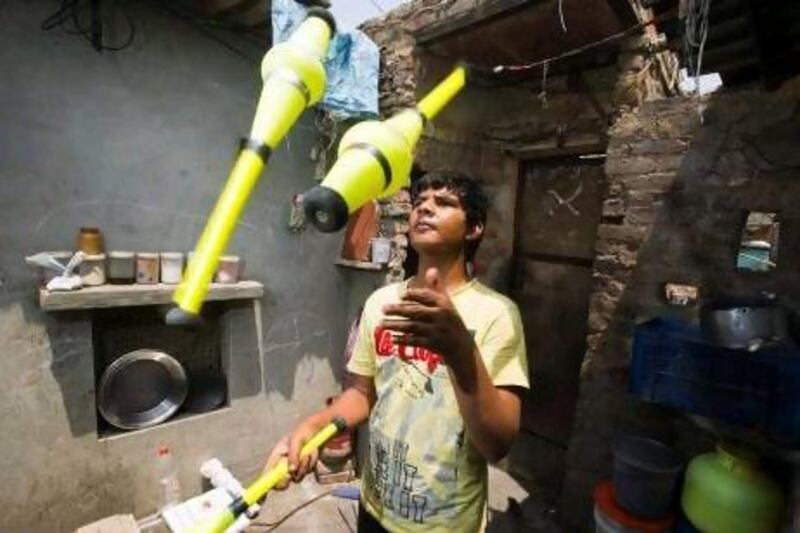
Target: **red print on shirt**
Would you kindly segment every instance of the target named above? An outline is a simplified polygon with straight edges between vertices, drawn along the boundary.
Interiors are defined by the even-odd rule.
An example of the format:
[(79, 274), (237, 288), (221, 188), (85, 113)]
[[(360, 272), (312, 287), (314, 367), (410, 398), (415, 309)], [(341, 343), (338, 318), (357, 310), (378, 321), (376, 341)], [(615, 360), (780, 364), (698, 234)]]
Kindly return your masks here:
[(444, 364), (443, 358), (438, 354), (425, 348), (417, 346), (409, 346), (400, 342), (396, 342), (392, 332), (379, 326), (374, 329), (374, 338), (377, 354), (379, 357), (397, 357), (406, 362), (420, 361), (426, 364), (427, 371), (431, 374), (436, 371), (439, 364)]

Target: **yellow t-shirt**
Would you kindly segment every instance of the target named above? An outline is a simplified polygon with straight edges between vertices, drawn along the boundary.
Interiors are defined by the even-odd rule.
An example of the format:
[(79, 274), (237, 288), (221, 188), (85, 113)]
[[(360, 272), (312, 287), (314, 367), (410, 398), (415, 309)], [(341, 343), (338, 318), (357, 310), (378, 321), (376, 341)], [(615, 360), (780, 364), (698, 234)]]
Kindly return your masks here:
[[(363, 313), (358, 337), (348, 368), (351, 373), (374, 378), (377, 398), (369, 419), (370, 441), (368, 463), (363, 469), (362, 504), (387, 530), (395, 532), (413, 531), (466, 533), (481, 530), (484, 524), (487, 493), (487, 463), (468, 440), (447, 369), (441, 356), (426, 349), (398, 345), (390, 332), (380, 328), (383, 305), (399, 302), (407, 283), (400, 283), (380, 288), (368, 298)], [(449, 295), (466, 327), (473, 335), (491, 379), (496, 386), (529, 387), (528, 372), (523, 330), (517, 307), (512, 301), (473, 279)]]

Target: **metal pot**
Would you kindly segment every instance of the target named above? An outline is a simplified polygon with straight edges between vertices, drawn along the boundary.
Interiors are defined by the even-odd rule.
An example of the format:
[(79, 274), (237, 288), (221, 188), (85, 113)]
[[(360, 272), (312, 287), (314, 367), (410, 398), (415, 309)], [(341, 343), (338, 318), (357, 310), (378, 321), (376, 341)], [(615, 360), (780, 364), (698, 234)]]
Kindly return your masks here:
[(190, 375), (188, 380), (189, 390), (184, 406), (186, 412), (197, 413), (201, 413), (217, 409), (225, 403), (227, 396), (227, 384), (225, 376), (220, 372), (206, 371)]
[(715, 307), (704, 307), (701, 313), (701, 325), (704, 332), (715, 344), (726, 348), (756, 350), (766, 344), (784, 340), (787, 335), (787, 322), (784, 310), (777, 305), (731, 305)]
[(187, 385), (185, 372), (180, 363), (168, 354), (154, 350), (142, 349), (123, 355), (108, 366), (101, 377), (98, 395), (98, 408), (104, 419), (114, 426), (124, 429), (139, 429), (155, 425), (164, 421), (174, 414), (181, 406), (187, 396)]

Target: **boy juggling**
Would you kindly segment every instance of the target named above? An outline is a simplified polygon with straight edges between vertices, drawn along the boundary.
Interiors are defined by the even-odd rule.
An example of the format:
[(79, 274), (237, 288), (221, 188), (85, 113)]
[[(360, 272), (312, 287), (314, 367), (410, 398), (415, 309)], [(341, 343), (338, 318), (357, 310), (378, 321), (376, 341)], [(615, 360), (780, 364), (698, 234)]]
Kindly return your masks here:
[(487, 502), (487, 464), (505, 457), (519, 431), (522, 390), (529, 386), (525, 342), (518, 310), (513, 302), (471, 277), (469, 268), (484, 233), (488, 201), (479, 184), (471, 178), (451, 173), (429, 173), (412, 183), (409, 239), (420, 260), (417, 274), (403, 282), (379, 288), (367, 299), (360, 323), (358, 337), (347, 369), (352, 375), (349, 386), (332, 405), (304, 420), (273, 449), (267, 464), (272, 465), (282, 456), (288, 456), (293, 479), (300, 480), (315, 465), (316, 454), (300, 458), (299, 451), (305, 441), (335, 417), (343, 418), (350, 428), (369, 421), (369, 454), (363, 470), (358, 532), (392, 531), (461, 532), (481, 531), (485, 527)]

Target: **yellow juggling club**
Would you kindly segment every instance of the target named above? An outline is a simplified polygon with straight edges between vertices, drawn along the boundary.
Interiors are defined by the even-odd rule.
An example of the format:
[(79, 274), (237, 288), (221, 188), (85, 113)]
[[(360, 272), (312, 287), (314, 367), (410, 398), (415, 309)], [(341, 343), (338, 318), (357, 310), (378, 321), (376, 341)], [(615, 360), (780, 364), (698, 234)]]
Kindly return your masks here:
[(353, 126), (343, 136), (338, 149), (338, 159), (321, 184), (304, 195), (305, 214), (319, 230), (325, 232), (334, 232), (344, 227), (350, 215), (367, 202), (377, 198), (390, 196), (409, 185), (409, 177), (413, 160), (413, 153), (426, 121), (432, 120), (459, 92), (465, 86), (467, 73), (464, 67), (458, 66), (417, 104), (416, 108), (404, 110), (384, 121), (364, 121)]
[[(191, 533), (223, 533), (234, 523), (237, 518), (253, 505), (261, 501), (266, 495), (271, 490), (289, 476), (288, 460), (284, 457), (280, 462), (267, 472), (261, 475), (254, 483), (247, 487), (242, 495), (231, 503), (227, 508), (207, 523), (194, 528)], [(322, 447), (327, 441), (339, 432), (346, 429), (346, 422), (341, 418), (335, 418), (331, 423), (327, 425), (302, 446), (299, 456), (303, 457)]]
[(167, 322), (173, 324), (193, 322), (199, 314), (220, 257), (224, 251), (253, 188), (260, 176), (268, 158), (306, 108), (319, 102), (325, 90), (326, 78), (322, 62), (327, 53), (330, 41), (335, 31), (335, 20), (329, 12), (321, 8), (310, 8), (307, 17), (286, 41), (271, 48), (260, 63), (263, 86), (249, 137), (233, 166), (225, 186), (209, 218), (182, 279), (173, 296), (173, 301), (178, 305), (167, 314)]

